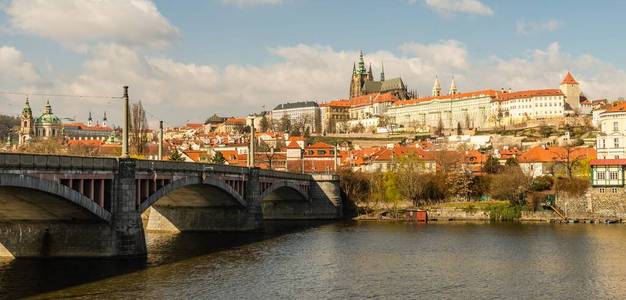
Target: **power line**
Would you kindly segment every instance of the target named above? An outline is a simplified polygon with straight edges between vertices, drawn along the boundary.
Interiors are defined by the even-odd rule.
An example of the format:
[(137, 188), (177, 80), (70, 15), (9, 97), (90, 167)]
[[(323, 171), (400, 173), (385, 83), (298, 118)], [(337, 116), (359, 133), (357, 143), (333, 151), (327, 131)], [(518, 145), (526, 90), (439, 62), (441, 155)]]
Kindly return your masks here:
[(37, 93), (11, 92), (13, 91), (0, 91), (0, 94), (16, 95), (31, 96), (47, 96), (52, 97), (73, 98), (91, 98), (112, 99), (121, 99), (124, 97), (118, 96), (105, 96), (83, 95), (79, 95), (59, 94)]

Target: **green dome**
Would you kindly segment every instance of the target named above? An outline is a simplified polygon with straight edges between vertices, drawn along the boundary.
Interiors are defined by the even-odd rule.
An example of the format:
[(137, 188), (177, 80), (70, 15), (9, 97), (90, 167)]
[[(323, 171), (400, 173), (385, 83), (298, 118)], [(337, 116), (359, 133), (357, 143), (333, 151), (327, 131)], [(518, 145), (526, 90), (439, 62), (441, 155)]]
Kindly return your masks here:
[(40, 117), (35, 120), (35, 123), (38, 125), (46, 124), (59, 125), (61, 124), (61, 121), (57, 116), (52, 113), (52, 109), (50, 104), (48, 100), (45, 106), (44, 111), (44, 112)]
[(39, 125), (42, 124), (60, 124), (61, 122), (61, 120), (55, 115), (51, 113), (45, 113), (43, 114), (35, 120), (35, 123)]

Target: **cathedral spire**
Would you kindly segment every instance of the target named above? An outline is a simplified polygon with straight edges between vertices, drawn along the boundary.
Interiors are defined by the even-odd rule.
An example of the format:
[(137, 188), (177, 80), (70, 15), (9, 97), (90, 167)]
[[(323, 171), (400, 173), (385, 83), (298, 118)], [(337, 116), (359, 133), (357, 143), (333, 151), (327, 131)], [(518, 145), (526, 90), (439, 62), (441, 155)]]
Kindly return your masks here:
[(384, 66), (382, 59), (381, 61), (381, 66), (380, 81), (385, 81)]
[(368, 80), (373, 81), (373, 75), (371, 63), (369, 65), (368, 76)]
[(359, 64), (358, 73), (364, 75), (365, 75), (367, 71), (366, 71), (365, 67), (363, 51), (362, 50), (360, 51)]
[(88, 126), (92, 126), (92, 124), (93, 120), (91, 111), (89, 111), (88, 120), (88, 124), (87, 124)]
[(438, 78), (438, 76), (436, 76), (432, 91), (432, 96), (440, 96), (441, 94), (441, 89), (440, 84)]
[(356, 67), (356, 62), (353, 62), (353, 75), (356, 75), (357, 74)]
[(449, 94), (452, 95), (454, 95), (458, 93), (458, 92), (455, 82), (454, 75), (452, 78)]
[(108, 121), (106, 112), (105, 110), (102, 122), (102, 126), (107, 126), (107, 121)]

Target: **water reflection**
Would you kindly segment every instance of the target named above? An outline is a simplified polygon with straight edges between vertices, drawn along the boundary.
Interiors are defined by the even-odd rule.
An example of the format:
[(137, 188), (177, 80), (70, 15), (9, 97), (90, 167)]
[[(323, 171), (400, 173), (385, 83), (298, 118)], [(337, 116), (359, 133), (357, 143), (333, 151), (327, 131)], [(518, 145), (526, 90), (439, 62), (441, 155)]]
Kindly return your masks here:
[[(188, 234), (180, 235), (154, 234), (148, 236), (150, 255), (144, 261), (67, 261), (68, 267), (58, 262), (19, 260), (8, 262), (0, 267), (0, 289), (5, 297), (29, 294), (39, 297), (110, 298), (272, 299), (283, 298), (313, 299), (326, 298), (438, 298), (479, 299), (490, 298), (539, 299), (626, 298), (626, 259), (621, 253), (626, 244), (626, 233), (621, 225), (558, 224), (453, 224), (353, 223), (349, 222), (311, 227), (310, 223), (297, 227), (275, 224), (268, 229), (268, 234)], [(109, 275), (92, 277), (95, 272)], [(57, 291), (46, 294), (39, 293), (51, 290)], [(30, 288), (35, 292), (24, 292)]]

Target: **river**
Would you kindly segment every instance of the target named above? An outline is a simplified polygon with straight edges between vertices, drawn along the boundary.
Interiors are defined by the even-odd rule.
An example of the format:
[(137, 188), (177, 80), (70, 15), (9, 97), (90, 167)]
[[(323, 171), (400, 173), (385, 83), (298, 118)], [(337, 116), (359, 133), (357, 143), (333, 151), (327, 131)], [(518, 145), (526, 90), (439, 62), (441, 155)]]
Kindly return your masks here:
[(155, 299), (171, 298), (204, 299), (341, 299), (349, 298), (400, 299), (426, 298), (445, 299), (626, 299), (626, 228), (622, 225), (560, 224), (472, 224), (462, 223), (428, 224), (356, 222), (313, 224), (274, 223), (269, 226), (268, 233), (224, 234), (148, 234), (148, 258), (131, 260), (95, 259), (32, 259), (0, 260), (0, 297), (10, 299), (28, 296), (38, 298), (103, 298)]

